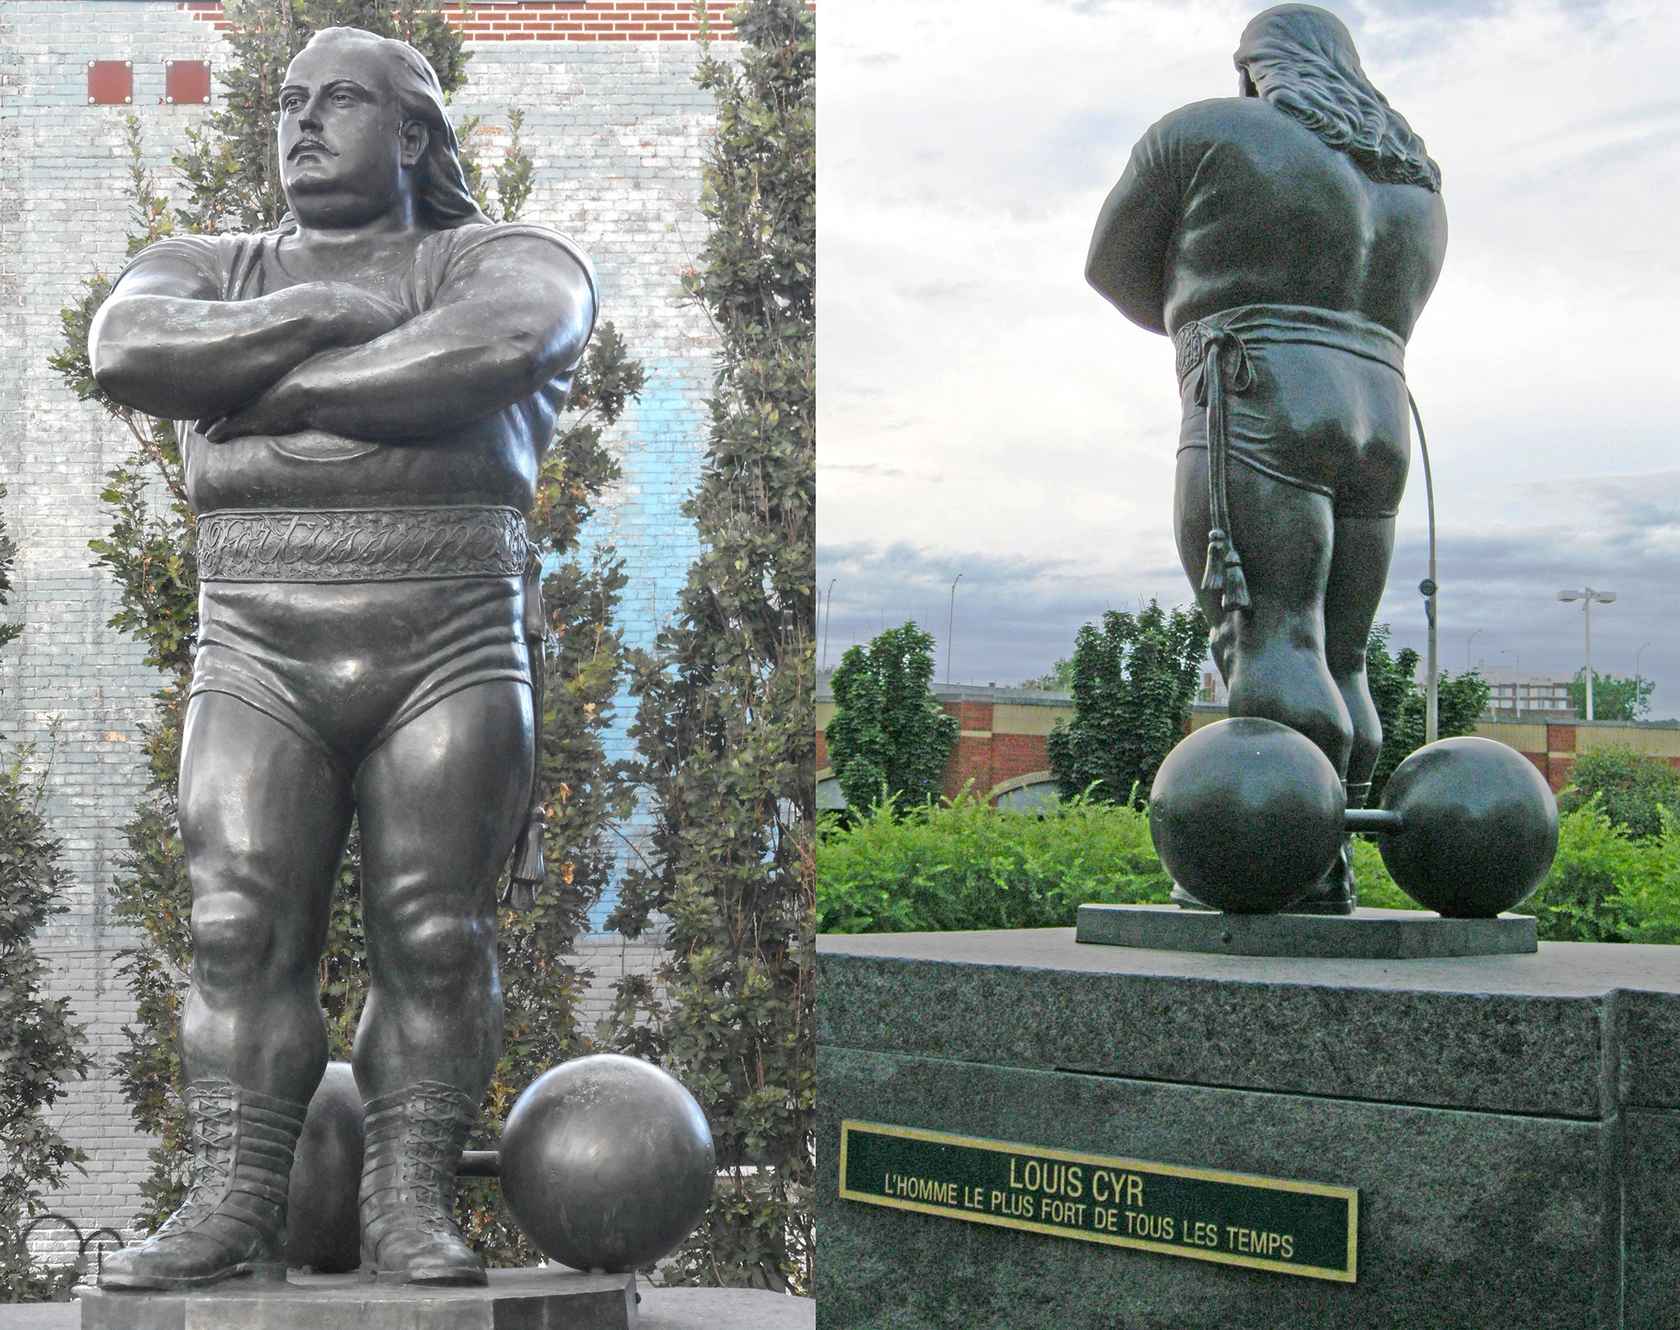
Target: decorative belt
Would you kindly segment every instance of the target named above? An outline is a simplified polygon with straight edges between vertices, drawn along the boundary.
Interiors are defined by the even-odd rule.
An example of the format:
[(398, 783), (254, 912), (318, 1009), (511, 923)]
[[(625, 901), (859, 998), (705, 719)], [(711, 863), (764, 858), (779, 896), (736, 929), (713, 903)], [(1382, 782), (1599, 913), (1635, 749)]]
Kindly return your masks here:
[(197, 525), (197, 558), (201, 581), (333, 583), (463, 577), (511, 577), (524, 575), (530, 550), (523, 516), (516, 508), (466, 505), (379, 509), (225, 510), (200, 515)]

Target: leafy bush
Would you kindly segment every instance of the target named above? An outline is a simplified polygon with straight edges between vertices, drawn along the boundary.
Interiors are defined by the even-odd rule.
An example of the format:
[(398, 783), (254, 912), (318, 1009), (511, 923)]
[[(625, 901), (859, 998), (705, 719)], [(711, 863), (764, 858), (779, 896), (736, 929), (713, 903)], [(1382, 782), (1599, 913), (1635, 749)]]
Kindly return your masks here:
[(1072, 926), (1079, 904), (1166, 902), (1172, 885), (1154, 853), (1145, 814), (1130, 807), (1107, 805), (1085, 795), (1062, 801), (1050, 813), (994, 809), (967, 792), (952, 801), (900, 810), (881, 804), (849, 827), (826, 821), (816, 849), (818, 930), (834, 932), (887, 932)]
[(837, 710), (826, 729), (829, 754), (849, 810), (862, 811), (891, 796), (908, 806), (939, 794), (949, 756), (958, 736), (958, 720), (944, 711), (931, 692), (934, 638), (909, 621), (900, 627), (884, 631), (864, 647), (848, 648), (830, 681)]
[[(1370, 629), (1367, 651), (1367, 673), (1371, 695), (1384, 732), (1382, 746), (1371, 777), (1370, 806), (1376, 806), (1393, 771), (1405, 758), (1424, 744), (1426, 733), (1427, 694), (1416, 685), (1419, 654), (1408, 646), (1391, 655), (1389, 649), (1390, 628), (1384, 623)], [(1491, 689), (1477, 672), (1455, 676), (1443, 673), (1438, 677), (1438, 739), (1473, 733), (1477, 722), (1487, 705)]]
[[(59, 1132), (53, 1111), (68, 1076), (84, 1077), (92, 1062), (83, 1048), (85, 1029), (70, 1019), (70, 999), (46, 997), (48, 968), (33, 946), (34, 935), (52, 916), (66, 912), (63, 898), (72, 882), (60, 859), (61, 846), (41, 813), (46, 781), (26, 774), (31, 749), (0, 755), (0, 1159), (0, 1302), (58, 1299), (72, 1273), (34, 1261), (25, 1241), (30, 1221), (44, 1211), (41, 1193), (62, 1185), (67, 1168), (81, 1168), (86, 1156)], [(0, 607), (6, 606), (17, 547), (0, 521)], [(0, 647), (21, 634), (22, 625), (0, 622)]]
[(1207, 623), (1198, 607), (1163, 612), (1154, 600), (1137, 613), (1106, 611), (1101, 626), (1086, 624), (1078, 631), (1071, 666), (1074, 717), (1056, 726), (1047, 740), (1048, 763), (1064, 798), (1081, 792), (1105, 802), (1143, 801), (1164, 758), (1185, 733), (1207, 651)]
[(1597, 798), (1608, 820), (1635, 838), (1649, 838), (1662, 834), (1662, 808), (1680, 812), (1680, 772), (1660, 759), (1620, 745), (1587, 751), (1578, 758), (1571, 773), (1571, 784), (1559, 795), (1559, 812), (1573, 812)]
[(1635, 878), (1622, 884), (1619, 895), (1625, 915), (1625, 933), (1628, 941), (1651, 944), (1680, 944), (1680, 816), (1665, 808), (1661, 815), (1661, 828), (1659, 836), (1640, 842), (1639, 849), (1644, 871)]
[[(957, 800), (900, 810), (882, 805), (849, 825), (825, 819), (816, 849), (818, 931), (840, 933), (923, 931), (1070, 926), (1081, 902), (1146, 903), (1167, 901), (1171, 885), (1154, 852), (1145, 813), (1125, 805), (1106, 805), (1084, 796), (1064, 801), (1050, 814), (994, 809), (967, 792)], [(1535, 915), (1542, 941), (1680, 943), (1680, 817), (1664, 811), (1659, 836), (1637, 840), (1612, 822), (1596, 802), (1561, 817), (1557, 858), (1544, 884), (1518, 910)], [(1355, 837), (1354, 851), (1361, 906), (1420, 910), (1387, 873), (1374, 839)]]

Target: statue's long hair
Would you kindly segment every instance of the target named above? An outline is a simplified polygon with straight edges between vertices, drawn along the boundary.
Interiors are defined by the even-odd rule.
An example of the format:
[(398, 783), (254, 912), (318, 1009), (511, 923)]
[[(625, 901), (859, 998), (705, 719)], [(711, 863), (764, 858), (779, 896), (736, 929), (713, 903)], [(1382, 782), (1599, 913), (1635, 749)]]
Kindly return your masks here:
[[(445, 112), (441, 86), (435, 72), (423, 55), (408, 43), (350, 27), (328, 27), (317, 32), (304, 49), (331, 42), (357, 41), (374, 43), (385, 63), (404, 121), (419, 120), (429, 129), (426, 151), (418, 167), (416, 200), (421, 216), (435, 228), (446, 229), (490, 221), (477, 206), (468, 187), (458, 140)], [(289, 209), (281, 228), (295, 225)]]
[(1365, 76), (1348, 30), (1333, 14), (1309, 4), (1284, 4), (1265, 11), (1249, 22), (1233, 59), (1266, 102), (1305, 125), (1330, 147), (1346, 154), (1375, 182), (1417, 185), (1439, 193), (1442, 175), (1419, 137)]

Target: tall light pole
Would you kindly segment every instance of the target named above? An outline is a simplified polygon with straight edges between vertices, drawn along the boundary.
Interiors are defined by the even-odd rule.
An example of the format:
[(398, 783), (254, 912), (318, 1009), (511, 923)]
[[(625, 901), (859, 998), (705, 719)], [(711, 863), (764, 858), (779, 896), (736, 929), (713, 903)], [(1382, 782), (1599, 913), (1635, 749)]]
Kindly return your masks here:
[(1642, 679), (1642, 675), (1640, 671), (1640, 659), (1644, 650), (1653, 644), (1650, 640), (1640, 645), (1636, 651), (1635, 662), (1635, 680), (1636, 684)]
[(1616, 601), (1616, 592), (1598, 590), (1588, 586), (1578, 590), (1570, 589), (1560, 590), (1557, 594), (1557, 599), (1562, 602), (1583, 601), (1585, 648), (1585, 668), (1586, 720), (1594, 720), (1594, 692), (1590, 645), (1590, 608), (1594, 601), (1607, 604)]
[(824, 620), (822, 658), (822, 663), (825, 668), (826, 663), (829, 635), (829, 626), (831, 622), (832, 610), (832, 596), (837, 577), (830, 579), (826, 593), (827, 603)]
[[(1521, 681), (1519, 676), (1513, 681), (1513, 693), (1516, 713), (1520, 717), (1521, 709)], [(1520, 655), (1517, 649), (1501, 649), (1500, 654), (1511, 654), (1513, 658), (1513, 675), (1520, 676)]]
[(1466, 653), (1466, 673), (1470, 672), (1472, 665), (1471, 649), (1475, 637), (1481, 633), (1483, 629), (1479, 627), (1470, 632), (1467, 638)]
[(947, 640), (947, 661), (946, 684), (948, 688), (951, 681), (951, 666), (954, 641), (954, 603), (957, 584), (963, 574), (959, 571), (951, 585)]

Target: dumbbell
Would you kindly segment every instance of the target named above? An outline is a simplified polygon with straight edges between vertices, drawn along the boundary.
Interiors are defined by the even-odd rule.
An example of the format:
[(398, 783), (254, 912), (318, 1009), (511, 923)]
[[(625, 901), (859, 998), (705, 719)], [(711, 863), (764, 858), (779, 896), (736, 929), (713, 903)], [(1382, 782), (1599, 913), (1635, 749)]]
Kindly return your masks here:
[(1378, 809), (1347, 810), (1338, 773), (1318, 747), (1297, 730), (1267, 719), (1237, 716), (1199, 729), (1179, 743), (1161, 764), (1150, 793), (1150, 827), (1157, 852), (1176, 884), (1205, 904), (1232, 913), (1280, 912), (1303, 897), (1331, 866), (1346, 832), (1379, 832), (1379, 850), (1394, 881), (1421, 905), (1449, 917), (1491, 917), (1524, 901), (1543, 880), (1557, 851), (1557, 810), (1552, 794), (1536, 768), (1512, 748), (1487, 739), (1461, 735), (1416, 749), (1391, 774)]
[[(520, 1226), (546, 1256), (576, 1270), (626, 1271), (644, 1267), (675, 1249), (707, 1212), (717, 1164), (709, 1126), (697, 1102), (678, 1081), (652, 1064), (620, 1055), (602, 1054), (573, 1059), (542, 1074), (516, 1099), (502, 1134), (500, 1150), (463, 1150), (457, 1176), (500, 1179), (504, 1197)], [(365, 1115), (350, 1063), (332, 1062), (310, 1103), (289, 1186), (288, 1265), (328, 1274), (353, 1270), (360, 1264), (358, 1197)]]

